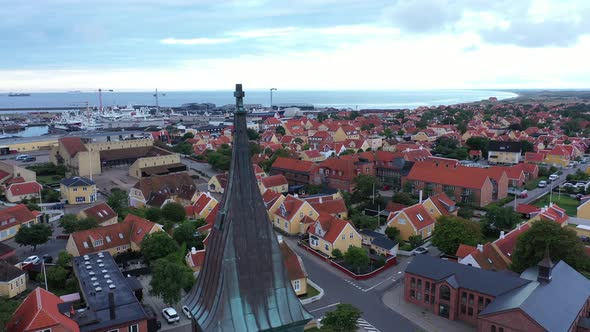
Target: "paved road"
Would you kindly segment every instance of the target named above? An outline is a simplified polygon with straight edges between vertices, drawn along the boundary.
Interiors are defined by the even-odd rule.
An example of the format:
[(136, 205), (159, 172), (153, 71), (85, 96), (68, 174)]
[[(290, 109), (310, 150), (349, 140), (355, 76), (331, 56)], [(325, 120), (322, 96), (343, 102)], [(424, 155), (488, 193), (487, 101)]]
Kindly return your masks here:
[[(21, 261), (30, 256), (35, 255), (41, 257), (46, 254), (53, 256), (54, 262), (57, 257), (59, 252), (65, 250), (67, 240), (61, 240), (52, 238), (46, 243), (42, 245), (37, 246), (36, 251), (30, 246), (19, 246), (14, 240), (14, 238), (12, 238), (2, 242), (16, 249), (16, 255)], [(53, 235), (60, 234), (63, 232), (57, 223), (53, 223), (52, 226), (54, 230)]]
[(566, 181), (567, 175), (575, 173), (578, 169), (584, 171), (588, 165), (586, 164), (581, 164), (571, 168), (565, 168), (561, 170), (562, 172), (558, 179), (552, 182), (548, 183), (548, 186), (544, 188), (536, 188), (532, 190), (528, 191), (528, 196), (525, 198), (518, 198), (514, 201), (508, 203), (503, 206), (515, 207), (519, 204), (529, 204), (545, 194), (548, 194), (552, 189)]
[(222, 173), (212, 169), (210, 165), (207, 163), (202, 163), (191, 160), (183, 157), (184, 158), (181, 158), (182, 162), (188, 167), (192, 169), (195, 169), (205, 173), (207, 176), (212, 177), (216, 175)]
[(392, 269), (382, 273), (389, 278), (381, 279), (376, 283), (371, 280), (367, 282), (355, 281), (331, 267), (317, 257), (298, 247), (293, 239), (286, 239), (291, 247), (301, 256), (310, 279), (324, 289), (326, 295), (319, 301), (305, 306), (308, 311), (317, 318), (324, 316), (326, 312), (334, 310), (338, 303), (346, 303), (354, 305), (362, 311), (363, 324), (368, 323), (380, 331), (415, 331), (419, 329), (414, 323), (386, 307), (381, 300), (383, 292), (394, 285), (394, 282), (399, 282), (402, 270), (404, 270), (409, 260), (405, 260)]

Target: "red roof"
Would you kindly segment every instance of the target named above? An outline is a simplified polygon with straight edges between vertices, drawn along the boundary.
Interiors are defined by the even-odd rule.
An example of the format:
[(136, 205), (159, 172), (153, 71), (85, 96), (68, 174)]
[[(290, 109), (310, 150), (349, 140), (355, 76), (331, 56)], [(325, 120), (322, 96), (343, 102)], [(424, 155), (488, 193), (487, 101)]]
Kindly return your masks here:
[(469, 245), (464, 244), (460, 244), (455, 254), (459, 259), (461, 259), (467, 256), (473, 252), (475, 250), (477, 250), (477, 248)]
[(527, 222), (513, 230), (506, 234), (505, 234), (504, 238), (501, 238), (493, 242), (503, 254), (507, 257), (511, 259), (511, 255), (515, 247), (518, 236), (522, 234), (527, 231), (531, 227)]
[(541, 212), (541, 217), (550, 220), (554, 221), (560, 224), (562, 224), (566, 222), (569, 218), (569, 217), (564, 209), (560, 207), (556, 204), (551, 204), (546, 210)]
[(281, 174), (277, 174), (279, 175), (274, 175), (266, 177), (263, 177), (261, 180), (265, 188), (277, 187), (278, 186), (284, 186), (282, 185), (288, 186), (288, 182), (285, 176)]
[(17, 177), (15, 177), (10, 179), (6, 181), (6, 184), (21, 183), (26, 182), (25, 179), (21, 176)]
[(321, 213), (322, 212), (332, 215), (334, 215), (347, 212), (347, 208), (343, 199), (339, 199), (335, 200), (322, 200), (322, 202), (316, 202), (310, 203), (313, 208), (317, 211)]
[(283, 218), (287, 220), (291, 220), (296, 213), (301, 207), (305, 202), (302, 200), (291, 195), (288, 195), (282, 203), (279, 208), (275, 213)]
[(419, 230), (431, 225), (435, 223), (435, 221), (428, 212), (422, 204), (416, 204), (400, 211), (400, 213), (404, 213), (408, 218), (415, 228), (415, 229)]
[(386, 211), (390, 213), (400, 211), (408, 207), (408, 205), (393, 202), (389, 202), (385, 208)]
[(523, 214), (527, 214), (536, 213), (541, 211), (541, 208), (538, 207), (533, 205), (527, 204), (518, 204), (517, 209), (516, 207), (516, 212)]
[(11, 174), (2, 170), (0, 170), (0, 180), (2, 180), (11, 175)]
[(543, 162), (543, 161), (545, 158), (545, 154), (543, 153), (526, 152), (525, 155), (525, 161), (530, 162)]
[(482, 269), (490, 270), (495, 271), (499, 271), (508, 269), (508, 264), (496, 250), (491, 243), (487, 243), (482, 246), (481, 250), (477, 249), (471, 252), (472, 257), (478, 264)]
[(317, 150), (307, 150), (302, 152), (309, 158), (318, 158), (322, 156), (320, 152)]
[(456, 207), (456, 203), (447, 196), (446, 193), (442, 192), (442, 193), (437, 194), (430, 197), (429, 198), (443, 215), (447, 215), (453, 212), (455, 212), (454, 211)]
[(206, 252), (207, 251), (203, 249), (201, 250), (200, 250), (193, 252), (190, 253), (190, 258), (193, 266), (196, 267), (201, 267), (204, 263), (205, 256)]
[(283, 257), (283, 262), (286, 269), (289, 280), (293, 280), (302, 279), (307, 277), (301, 261), (299, 257), (295, 253), (286, 243), (285, 241), (281, 241), (279, 245), (281, 253)]
[(330, 243), (334, 243), (334, 242), (349, 222), (338, 218), (334, 217), (330, 215), (320, 214), (319, 218), (314, 225), (312, 225), (308, 231), (309, 233), (313, 233), (318, 236), (319, 236), (316, 232), (316, 229), (319, 223), (322, 230), (325, 232), (323, 236), (320, 236), (326, 241)]
[(65, 331), (76, 332), (80, 331), (77, 323), (58, 311), (58, 305), (64, 302), (57, 296), (39, 287), (32, 291), (16, 310), (7, 325), (7, 330), (13, 332), (20, 332), (37, 331), (52, 328), (56, 330)]
[(213, 200), (217, 203), (217, 200), (206, 193), (201, 193), (198, 198), (193, 205), (194, 209), (193, 212), (200, 215), (208, 204)]
[[(36, 219), (35, 215), (23, 204), (18, 204), (18, 205), (0, 210), (0, 230), (6, 229), (12, 227), (16, 224), (21, 224), (27, 222), (32, 221)], [(6, 224), (3, 223), (6, 222)]]
[(87, 216), (93, 218), (97, 220), (99, 224), (104, 222), (117, 216), (117, 214), (107, 203), (103, 202), (82, 210)]
[(262, 195), (263, 200), (266, 207), (268, 209), (275, 203), (277, 199), (282, 196), (282, 194), (268, 189), (267, 188)]
[(21, 183), (12, 183), (8, 189), (13, 196), (28, 195), (35, 194), (39, 194), (42, 188), (42, 187), (39, 183), (35, 182), (25, 182)]
[(491, 176), (488, 171), (474, 167), (464, 167), (460, 166), (454, 167), (451, 166), (447, 167), (441, 164), (437, 166), (435, 163), (429, 162), (417, 162), (411, 169), (407, 177), (408, 180), (419, 181), (430, 183), (435, 183), (439, 184), (456, 186), (466, 188), (481, 189), (483, 186), (487, 178)]
[(63, 137), (65, 138), (60, 138), (59, 141), (64, 147), (71, 157), (74, 157), (78, 152), (82, 152), (87, 151), (87, 149), (80, 137)]
[(314, 162), (293, 159), (281, 157), (278, 157), (273, 164), (272, 168), (288, 170), (300, 173), (311, 173), (311, 172), (315, 166)]

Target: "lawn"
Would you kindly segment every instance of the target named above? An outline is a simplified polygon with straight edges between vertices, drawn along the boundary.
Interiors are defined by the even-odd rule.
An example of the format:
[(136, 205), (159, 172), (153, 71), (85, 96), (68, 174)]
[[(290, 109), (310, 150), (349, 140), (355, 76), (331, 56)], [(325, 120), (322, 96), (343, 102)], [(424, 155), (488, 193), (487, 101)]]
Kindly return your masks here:
[(319, 294), (319, 291), (312, 286), (308, 283), (307, 286), (307, 294), (301, 297), (302, 299), (309, 298), (313, 297)]
[(37, 177), (37, 181), (42, 184), (44, 184), (59, 183), (63, 178), (63, 177), (58, 175), (38, 175)]
[[(566, 210), (566, 213), (570, 216), (576, 216), (577, 212), (577, 208), (579, 205), (579, 201), (562, 194), (560, 197), (554, 193), (553, 196), (553, 203), (557, 204), (560, 207)], [(546, 205), (548, 206), (550, 201), (550, 195), (548, 194), (532, 204), (538, 207), (542, 207)]]
[(545, 180), (546, 182), (547, 178), (548, 177), (542, 176), (541, 176), (537, 178), (537, 179), (529, 181), (525, 183), (524, 188), (528, 190), (532, 190), (536, 188), (537, 188), (539, 182)]

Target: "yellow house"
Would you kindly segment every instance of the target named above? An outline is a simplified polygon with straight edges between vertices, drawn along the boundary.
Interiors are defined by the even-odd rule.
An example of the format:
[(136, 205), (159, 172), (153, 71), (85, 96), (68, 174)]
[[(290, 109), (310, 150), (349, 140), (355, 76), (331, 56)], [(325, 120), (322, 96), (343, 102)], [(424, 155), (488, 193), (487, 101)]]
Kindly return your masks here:
[(574, 150), (572, 146), (564, 146), (560, 145), (555, 147), (550, 151), (546, 154), (544, 162), (550, 165), (555, 166), (566, 167), (572, 160), (572, 154), (569, 150)]
[(391, 212), (388, 218), (387, 225), (389, 227), (394, 227), (400, 230), (400, 240), (408, 241), (410, 236), (420, 235), (424, 239), (431, 236), (435, 226), (435, 220), (423, 205), (419, 203), (395, 212)]
[(7, 145), (10, 150), (14, 150), (20, 152), (24, 152), (44, 150), (48, 150), (57, 145), (57, 139), (40, 139), (40, 140), (29, 142), (13, 143)]
[(22, 270), (4, 260), (0, 260), (0, 296), (8, 298), (12, 298), (21, 293), (27, 290), (27, 274)]
[(276, 192), (283, 193), (288, 192), (288, 182), (285, 176), (281, 174), (276, 174), (278, 175), (274, 175), (266, 177), (258, 177), (258, 185), (261, 192), (262, 193), (268, 189)]
[(335, 142), (341, 142), (345, 141), (348, 137), (347, 137), (346, 133), (342, 127), (338, 127), (335, 131), (331, 132), (332, 137)]
[(13, 183), (8, 186), (5, 191), (6, 201), (13, 203), (20, 202), (25, 199), (35, 199), (40, 197), (42, 188), (40, 184), (35, 181), (31, 182), (27, 182)]
[(206, 219), (214, 208), (218, 205), (219, 202), (207, 192), (208, 193), (201, 193), (193, 205), (185, 207), (188, 216), (194, 217), (196, 219)]
[(288, 277), (297, 296), (299, 296), (307, 294), (307, 280), (308, 276), (303, 266), (303, 263), (301, 259), (282, 239), (279, 235), (279, 245), (283, 259), (284, 265), (286, 269)]
[(159, 175), (182, 171), (186, 171), (186, 166), (181, 162), (179, 154), (173, 154), (165, 150), (155, 147), (152, 150), (158, 151), (159, 155), (140, 158), (135, 161), (129, 168), (129, 176), (139, 179), (153, 175)]
[(39, 222), (38, 217), (42, 214), (36, 211), (32, 212), (23, 204), (18, 204), (18, 205), (0, 210), (0, 242), (14, 237), (18, 231), (22, 226), (29, 226)]
[(66, 251), (73, 256), (80, 256), (92, 253), (107, 251), (112, 255), (129, 251), (139, 251), (141, 247), (141, 243), (146, 235), (158, 232), (163, 232), (163, 226), (132, 214), (128, 214), (123, 222), (110, 225), (72, 233), (69, 237), (66, 246)]
[(223, 194), (224, 192), (225, 187), (227, 183), (227, 174), (219, 174), (212, 177), (211, 178), (208, 182), (208, 190), (211, 192)]
[(64, 178), (60, 183), (60, 190), (61, 198), (66, 201), (67, 204), (86, 204), (91, 203), (96, 201), (97, 190), (96, 189), (96, 185), (94, 181), (87, 178), (82, 177)]
[(281, 206), (286, 198), (285, 197), (285, 196), (280, 193), (275, 192), (270, 190), (266, 190), (263, 194), (262, 192), (262, 198), (267, 210), (269, 217), (270, 220), (273, 221), (275, 211)]
[(434, 141), (438, 138), (437, 137), (436, 133), (432, 130), (428, 129), (426, 130), (417, 132), (417, 133), (411, 136), (411, 140), (413, 141), (430, 142)]
[(451, 200), (444, 192), (431, 196), (422, 203), (427, 212), (429, 213), (432, 218), (436, 219), (442, 215), (449, 215), (447, 214), (457, 215), (458, 209), (455, 202)]
[(586, 201), (577, 207), (577, 213), (576, 217), (579, 218), (583, 219), (590, 220), (590, 200), (586, 200)]
[(493, 141), (493, 140), (489, 142), (488, 162), (494, 164), (498, 163), (501, 164), (516, 164), (520, 163), (522, 151), (522, 143), (518, 142), (506, 141)]
[(351, 247), (361, 247), (362, 243), (362, 238), (352, 224), (347, 221), (328, 215), (322, 215), (309, 229), (309, 241), (310, 247), (323, 253), (329, 257), (332, 257), (332, 251), (335, 249), (339, 249), (343, 254)]
[(271, 219), (275, 227), (291, 235), (294, 235), (306, 232), (308, 227), (318, 218), (319, 214), (309, 203), (292, 195), (288, 195), (275, 211)]

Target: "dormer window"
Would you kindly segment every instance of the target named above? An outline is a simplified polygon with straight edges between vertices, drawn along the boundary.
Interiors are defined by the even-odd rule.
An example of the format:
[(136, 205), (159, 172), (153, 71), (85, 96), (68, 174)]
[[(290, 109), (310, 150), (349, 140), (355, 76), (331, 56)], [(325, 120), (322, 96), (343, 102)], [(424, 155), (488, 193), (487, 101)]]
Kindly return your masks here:
[(94, 247), (102, 246), (104, 243), (102, 239), (98, 239), (94, 241)]

